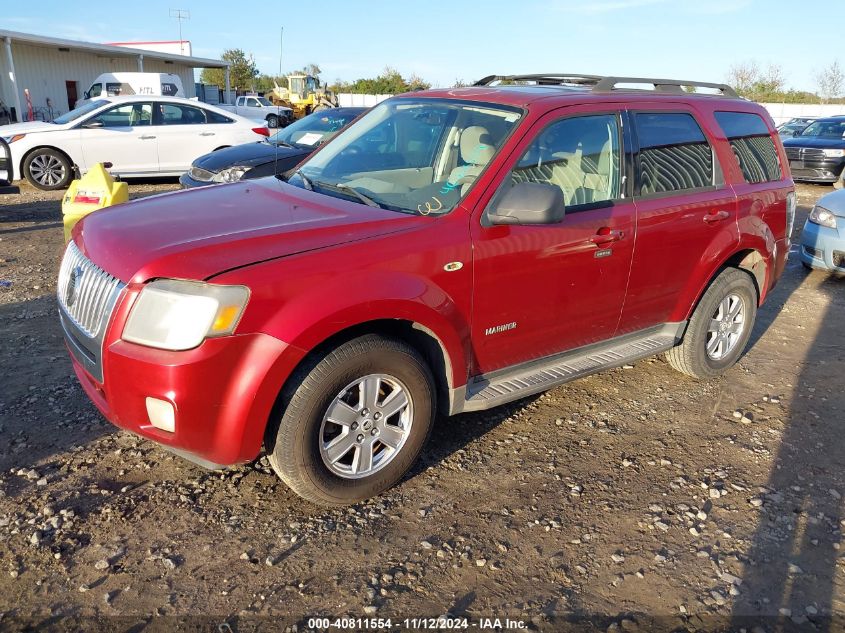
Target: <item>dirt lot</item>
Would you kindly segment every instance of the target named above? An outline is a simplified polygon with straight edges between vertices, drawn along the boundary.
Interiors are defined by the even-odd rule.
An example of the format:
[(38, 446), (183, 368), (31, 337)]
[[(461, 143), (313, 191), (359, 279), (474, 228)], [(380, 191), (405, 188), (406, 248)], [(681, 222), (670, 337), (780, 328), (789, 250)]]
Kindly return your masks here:
[[(757, 625), (762, 630), (796, 627), (825, 630), (845, 627), (845, 594), (843, 546), (845, 478), (845, 348), (842, 326), (845, 281), (805, 271), (793, 255), (784, 278), (761, 312), (747, 355), (722, 379), (700, 383), (677, 374), (660, 358), (591, 377), (494, 411), (440, 420), (421, 462), (403, 483), (378, 499), (346, 509), (323, 510), (299, 500), (272, 475), (266, 460), (225, 472), (207, 472), (105, 422), (78, 387), (62, 343), (53, 294), (62, 245), (58, 196), (28, 190), (0, 202), (0, 629), (34, 626), (91, 630), (96, 621), (105, 628), (171, 630), (178, 624), (208, 630), (306, 630), (311, 616), (392, 617), (393, 628), (432, 628), (404, 618), (449, 615), (469, 618), (469, 629), (494, 630), (480, 618), (507, 618), (541, 630), (708, 630)], [(801, 186), (796, 237), (814, 200), (829, 188)], [(133, 197), (174, 189), (172, 183), (131, 185)], [(344, 630), (367, 630), (367, 623), (355, 622)]]

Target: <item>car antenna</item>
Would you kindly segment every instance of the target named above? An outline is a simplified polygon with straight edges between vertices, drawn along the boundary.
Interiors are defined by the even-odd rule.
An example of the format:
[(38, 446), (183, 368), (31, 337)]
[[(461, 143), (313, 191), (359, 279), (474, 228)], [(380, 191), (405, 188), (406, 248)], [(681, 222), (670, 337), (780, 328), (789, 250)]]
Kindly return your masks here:
[[(278, 158), (279, 144), (278, 139), (274, 144), (274, 176), (278, 178)], [(282, 71), (282, 58), (283, 36), (283, 25), (280, 29), (280, 44), (279, 67), (279, 77), (281, 77)], [(279, 112), (278, 111), (279, 106), (277, 106), (277, 121), (281, 120), (278, 116)], [(279, 129), (277, 126), (277, 130)], [(278, 130), (276, 133), (278, 134)]]

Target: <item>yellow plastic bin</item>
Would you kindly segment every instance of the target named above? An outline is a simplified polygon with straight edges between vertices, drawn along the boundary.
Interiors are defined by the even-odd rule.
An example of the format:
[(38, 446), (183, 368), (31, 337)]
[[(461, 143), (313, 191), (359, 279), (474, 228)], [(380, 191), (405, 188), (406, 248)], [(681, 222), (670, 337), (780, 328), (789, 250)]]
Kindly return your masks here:
[(128, 201), (128, 187), (126, 182), (116, 182), (106, 170), (104, 164), (98, 163), (87, 172), (83, 177), (72, 182), (63, 199), (62, 206), (65, 242), (69, 241), (72, 229), (81, 218), (96, 210)]

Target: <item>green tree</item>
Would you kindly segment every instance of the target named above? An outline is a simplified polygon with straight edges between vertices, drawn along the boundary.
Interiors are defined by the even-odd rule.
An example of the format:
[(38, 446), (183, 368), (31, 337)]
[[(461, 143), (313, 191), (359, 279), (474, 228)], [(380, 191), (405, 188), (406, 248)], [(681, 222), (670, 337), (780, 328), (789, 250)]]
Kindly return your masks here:
[[(230, 62), (230, 85), (233, 90), (245, 91), (254, 89), (259, 72), (252, 54), (247, 55), (242, 49), (227, 49), (221, 55), (221, 60)], [(203, 83), (225, 88), (225, 69), (204, 68), (199, 79)]]
[(406, 80), (397, 69), (387, 66), (378, 76), (371, 78), (360, 78), (353, 82), (344, 82), (338, 79), (329, 87), (336, 92), (344, 92), (362, 94), (398, 94), (415, 90), (431, 88), (431, 84), (415, 74), (413, 74)]

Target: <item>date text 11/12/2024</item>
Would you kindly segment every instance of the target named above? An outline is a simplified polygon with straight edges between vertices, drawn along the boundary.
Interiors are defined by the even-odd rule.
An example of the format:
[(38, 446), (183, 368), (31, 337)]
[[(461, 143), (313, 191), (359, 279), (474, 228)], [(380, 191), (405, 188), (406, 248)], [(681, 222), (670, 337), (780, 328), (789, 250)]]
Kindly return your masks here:
[(314, 630), (350, 630), (358, 631), (367, 630), (374, 631), (398, 629), (403, 630), (475, 630), (484, 631), (527, 630), (528, 624), (523, 620), (517, 619), (490, 617), (483, 617), (475, 621), (462, 617), (446, 617), (442, 616), (430, 618), (405, 618), (396, 620), (389, 618), (365, 618), (343, 617), (338, 618), (318, 617), (308, 619), (308, 628)]

